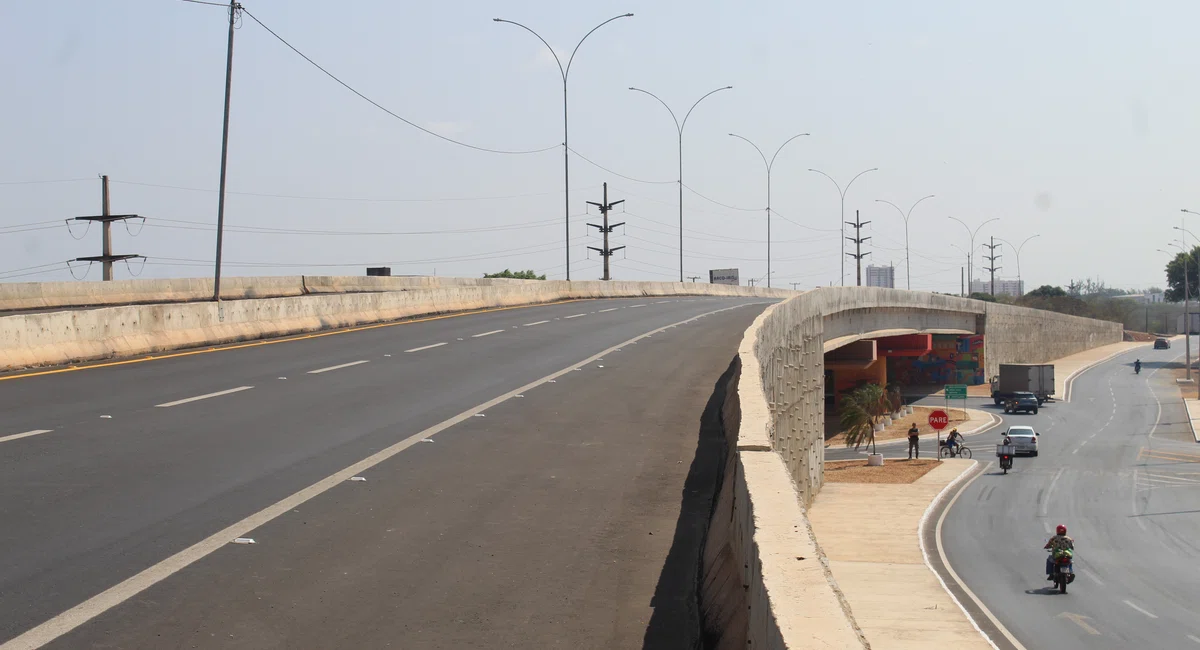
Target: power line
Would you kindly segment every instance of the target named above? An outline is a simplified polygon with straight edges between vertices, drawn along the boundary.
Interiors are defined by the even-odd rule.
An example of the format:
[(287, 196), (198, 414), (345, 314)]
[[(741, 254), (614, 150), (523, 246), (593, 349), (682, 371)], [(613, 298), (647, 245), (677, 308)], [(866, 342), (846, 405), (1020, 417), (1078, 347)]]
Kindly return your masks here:
[[(542, 227), (559, 223), (557, 219), (503, 225), (431, 231), (355, 231), (295, 229), (253, 226), (227, 226), (225, 230), (247, 234), (298, 235), (339, 236), (409, 236), (483, 233), (526, 229)], [(164, 221), (170, 224), (187, 224), (185, 225), (165, 225), (151, 222), (145, 225), (157, 228), (210, 231), (216, 227), (201, 221), (156, 218), (152, 221)], [(586, 218), (586, 214), (572, 215), (573, 219)]]
[[(294, 195), (253, 192), (239, 192), (226, 190), (226, 194), (245, 196), (300, 200), (393, 203), (413, 203), (458, 202), (500, 200), (560, 195), (562, 191), (531, 193), (497, 196), (420, 198), (384, 198), (362, 197), (337, 197), (302, 195)], [(215, 189), (201, 188), (141, 182), (112, 180), (111, 182), (123, 184), (156, 188), (211, 193), (217, 193)], [(583, 191), (598, 188), (599, 184), (574, 189), (577, 191)]]
[(568, 147), (568, 150), (584, 161), (604, 171), (630, 181), (646, 184), (673, 184), (677, 182), (676, 180), (658, 181), (652, 181), (631, 177), (612, 170), (597, 163), (586, 157), (577, 151)]
[(71, 178), (69, 179), (30, 180), (28, 181), (0, 181), (0, 185), (21, 185), (44, 184), (63, 183), (95, 180), (91, 178)]
[(761, 208), (744, 208), (725, 204), (710, 198), (698, 192), (684, 183), (683, 187), (693, 194), (707, 201), (726, 208), (738, 211), (753, 212), (757, 212), (761, 210)]
[(330, 78), (351, 92), (387, 114), (427, 134), (448, 142), (467, 148), (479, 151), (498, 154), (517, 155), (534, 154), (557, 149), (559, 145), (532, 150), (507, 150), (493, 149), (474, 145), (445, 136), (423, 127), (395, 113), (368, 97), (333, 74), (317, 63), (271, 29), (253, 14), (242, 6), (241, 10), (270, 34), (295, 53)]

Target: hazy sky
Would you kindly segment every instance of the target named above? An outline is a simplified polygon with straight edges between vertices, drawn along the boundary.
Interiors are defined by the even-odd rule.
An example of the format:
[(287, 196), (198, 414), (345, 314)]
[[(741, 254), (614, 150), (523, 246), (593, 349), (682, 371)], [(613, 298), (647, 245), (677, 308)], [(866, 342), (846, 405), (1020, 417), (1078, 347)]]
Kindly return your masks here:
[[(839, 193), (814, 167), (844, 181), (873, 166), (847, 193), (846, 218), (861, 209), (872, 263), (897, 263), (897, 285), (904, 285), (904, 224), (898, 213), (877, 198), (907, 206), (930, 193), (911, 218), (912, 288), (958, 291), (969, 237), (951, 215), (974, 225), (999, 216), (979, 232), (1018, 243), (1037, 233), (1022, 251), (1020, 271), (1029, 287), (1090, 276), (1127, 288), (1161, 284), (1165, 254), (1186, 206), (1200, 211), (1196, 68), (1200, 3), (1180, 1), (844, 2), (386, 2), (380, 1), (246, 0), (247, 9), (308, 56), (389, 110), (433, 130), (478, 146), (514, 150), (556, 148), (530, 156), (482, 153), (441, 141), (411, 127), (346, 91), (245, 16), (236, 34), (225, 251), (226, 274), (361, 274), (367, 264), (391, 265), (395, 274), (476, 275), (505, 268), (531, 268), (561, 279), (564, 269), (561, 78), (546, 48), (525, 30), (491, 21), (498, 16), (527, 24), (564, 54), (595, 24), (623, 12), (637, 14), (602, 27), (579, 48), (570, 78), (571, 148), (624, 178), (571, 155), (572, 280), (600, 277), (585, 200), (598, 201), (607, 180), (610, 200), (624, 199), (612, 268), (617, 279), (678, 279), (677, 135), (666, 109), (629, 85), (655, 92), (681, 116), (698, 96), (729, 84), (695, 109), (684, 133), (684, 184), (685, 236), (685, 274), (706, 276), (708, 269), (738, 267), (743, 279), (766, 275), (766, 173), (757, 153), (729, 131), (754, 140), (770, 157), (781, 141), (804, 131), (776, 159), (772, 177), (773, 284), (811, 287), (840, 281)], [(148, 264), (117, 265), (117, 278), (208, 276), (214, 249), (227, 19), (223, 8), (166, 0), (0, 1), (0, 55), (6, 71), (0, 113), (0, 273), (0, 280), (70, 280), (63, 260), (100, 253), (100, 229), (43, 222), (100, 212), (100, 173), (112, 177), (112, 211), (147, 216), (146, 226), (115, 227), (114, 252), (146, 254)], [(1004, 245), (1001, 277), (1017, 276), (1017, 256)], [(1200, 235), (1200, 217), (1187, 216), (1187, 227)]]

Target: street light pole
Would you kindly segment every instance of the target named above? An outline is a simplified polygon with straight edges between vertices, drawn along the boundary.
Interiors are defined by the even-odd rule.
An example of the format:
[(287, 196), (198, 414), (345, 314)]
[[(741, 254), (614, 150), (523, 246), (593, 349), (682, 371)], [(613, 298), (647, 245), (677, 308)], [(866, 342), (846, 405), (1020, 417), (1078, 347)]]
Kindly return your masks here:
[(680, 283), (684, 278), (683, 243), (683, 195), (682, 172), (682, 136), (687, 120), (691, 113), (701, 101), (715, 93), (725, 90), (732, 89), (732, 86), (725, 86), (711, 91), (698, 99), (687, 112), (682, 122), (677, 119), (672, 109), (662, 99), (650, 92), (636, 87), (629, 87), (629, 90), (644, 93), (659, 101), (668, 111), (676, 125), (678, 137), (678, 161), (679, 177), (678, 181), (679, 199), (679, 249)]
[(989, 219), (981, 223), (974, 231), (963, 221), (950, 215), (948, 218), (958, 222), (966, 228), (970, 236), (970, 249), (972, 253), (968, 258), (968, 289), (967, 294), (971, 295), (971, 284), (973, 280), (973, 251), (975, 250), (974, 239), (983, 226), (990, 222), (998, 220), (998, 217)]
[(518, 22), (494, 17), (494, 22), (511, 24), (526, 30), (537, 38), (549, 49), (559, 68), (563, 83), (564, 169), (564, 210), (565, 230), (566, 280), (570, 282), (570, 210), (569, 187), (569, 141), (568, 118), (568, 86), (567, 82), (570, 68), (574, 57), (582, 43), (593, 33), (601, 27), (620, 18), (633, 17), (633, 13), (627, 13), (610, 18), (590, 30), (577, 44), (571, 54), (565, 67), (554, 50), (545, 39), (532, 29)]
[(1010, 242), (1002, 238), (996, 238), (1016, 249), (1016, 260), (1018, 275), (1018, 286), (1022, 295), (1024, 294), (1024, 289), (1021, 276), (1020, 265), (1020, 252), (1025, 244), (1032, 239), (1040, 236), (1040, 234), (1035, 234), (1026, 238), (1019, 246), (1015, 246)]
[(909, 221), (911, 213), (916, 206), (927, 199), (934, 198), (935, 195), (929, 195), (917, 200), (906, 212), (894, 203), (884, 200), (877, 200), (875, 201), (887, 204), (898, 210), (903, 218), (905, 226), (906, 277), (907, 285), (907, 289), (911, 291), (911, 264), (909, 250)]
[[(1191, 380), (1190, 329), (1189, 289), (1188, 282), (1188, 261), (1190, 257), (1186, 250), (1185, 245), (1181, 245), (1172, 243), (1180, 248), (1180, 252), (1184, 257), (1184, 281), (1185, 299), (1184, 322), (1185, 348), (1185, 361), (1186, 379)], [(1169, 252), (1158, 249), (1161, 252), (1169, 254)]]
[(830, 180), (834, 184), (838, 191), (840, 196), (840, 230), (842, 242), (841, 243), (841, 274), (840, 285), (845, 286), (845, 270), (844, 268), (846, 255), (845, 252), (845, 197), (853, 182), (865, 173), (878, 170), (878, 168), (872, 168), (861, 171), (849, 181), (843, 189), (832, 176), (819, 170), (810, 168), (808, 171), (820, 174)]
[(760, 154), (767, 171), (767, 204), (766, 208), (767, 226), (767, 273), (766, 277), (767, 287), (771, 288), (771, 206), (771, 172), (775, 159), (786, 145), (792, 141), (802, 136), (808, 136), (808, 133), (801, 133), (793, 136), (780, 144), (769, 162), (760, 148), (747, 138), (730, 132), (729, 135), (747, 142)]

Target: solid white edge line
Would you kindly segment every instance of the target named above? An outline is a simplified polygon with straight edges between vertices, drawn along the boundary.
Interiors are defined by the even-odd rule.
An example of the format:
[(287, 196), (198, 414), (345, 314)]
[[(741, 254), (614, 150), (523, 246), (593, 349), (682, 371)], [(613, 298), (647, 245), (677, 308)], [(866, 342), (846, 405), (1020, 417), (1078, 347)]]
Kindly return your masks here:
[[(984, 471), (980, 471), (959, 488), (938, 519), (935, 530), (936, 547), (942, 564), (955, 582), (1011, 644), (1018, 650), (1028, 650), (999, 621), (956, 573), (946, 557), (942, 540), (942, 532), (944, 520), (959, 497)], [(937, 578), (951, 598), (960, 608), (972, 625), (992, 647), (998, 649), (995, 643), (979, 626), (975, 620), (950, 590), (938, 572), (933, 570), (929, 562), (928, 550), (925, 546), (923, 535), (919, 535), (922, 552), (926, 561), (926, 565)], [(974, 460), (974, 465), (945, 487), (930, 505), (922, 519), (918, 530), (923, 532), (928, 517), (937, 503), (971, 471), (981, 463)]]
[(411, 353), (425, 350), (447, 345), (447, 342), (442, 342), (438, 343), (415, 348), (411, 349), (405, 350), (406, 353)]
[(241, 386), (234, 388), (192, 397), (155, 405), (156, 408), (166, 408), (230, 394), (252, 389), (255, 387), (251, 386)]
[(507, 330), (494, 330), (482, 333), (477, 334), (470, 336), (473, 338), (478, 338), (487, 336), (506, 331)]
[(566, 319), (570, 319), (585, 316), (588, 314), (584, 314), (580, 313), (582, 314), (577, 314), (569, 316), (563, 317), (564, 321)]
[(525, 324), (524, 327), (534, 326), (550, 322), (549, 320), (540, 320), (542, 321), (538, 321), (530, 323)]
[(1135, 346), (1124, 350), (1116, 352), (1079, 369), (1070, 375), (1064, 380), (1065, 385), (1063, 402), (1069, 403), (1074, 382), (1079, 376), (1092, 369), (1120, 355), (1137, 350), (1146, 346)]
[(1123, 600), (1124, 604), (1141, 613), (1152, 619), (1157, 619), (1158, 616), (1140, 607), (1129, 600)]
[(351, 362), (315, 370), (308, 371), (307, 374), (320, 374), (326, 372), (368, 363), (369, 363), (369, 360), (358, 360), (360, 361)]
[(16, 440), (52, 432), (54, 430), (32, 430), (26, 432), (0, 437), (0, 443)]
[[(577, 367), (591, 363), (620, 348), (667, 329), (669, 325), (645, 333), (611, 347), (544, 377), (501, 395), (404, 439), (257, 512), (180, 551), (0, 645), (0, 650), (35, 650), (53, 641), (221, 548), (238, 538), (292, 510), (312, 499), (385, 461), (412, 446), (511, 398), (570, 373)], [(701, 317), (753, 305), (770, 304), (763, 302), (739, 304), (692, 317), (680, 323), (692, 322)]]

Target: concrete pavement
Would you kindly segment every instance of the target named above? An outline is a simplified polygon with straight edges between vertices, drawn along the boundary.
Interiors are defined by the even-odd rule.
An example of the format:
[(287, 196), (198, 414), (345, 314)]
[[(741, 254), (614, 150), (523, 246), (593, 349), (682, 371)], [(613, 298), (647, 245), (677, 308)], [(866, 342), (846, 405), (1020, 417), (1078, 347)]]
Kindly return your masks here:
[(957, 650), (986, 650), (992, 647), (950, 597), (927, 565), (917, 532), (930, 503), (951, 483), (975, 465), (974, 461), (949, 459), (911, 484), (875, 484), (827, 483), (809, 510), (809, 518), (815, 535), (828, 557), (831, 571), (870, 647), (876, 650), (921, 650), (929, 648), (953, 648)]
[(685, 299), (582, 302), (506, 311), (0, 383), (1, 437), (46, 430), (0, 443), (0, 641), (10, 639), (202, 539), (344, 467), (468, 409), (566, 368), (566, 375), (499, 404), (363, 472), (365, 480), (338, 485), (250, 532), (258, 544), (223, 546), (61, 638), (55, 647), (158, 647), (165, 638), (188, 647), (628, 647), (643, 638), (686, 638), (688, 569), (703, 525), (696, 522), (707, 455), (699, 418), (745, 327), (762, 306), (746, 306), (677, 325), (572, 372), (572, 364), (643, 333), (747, 301)]

